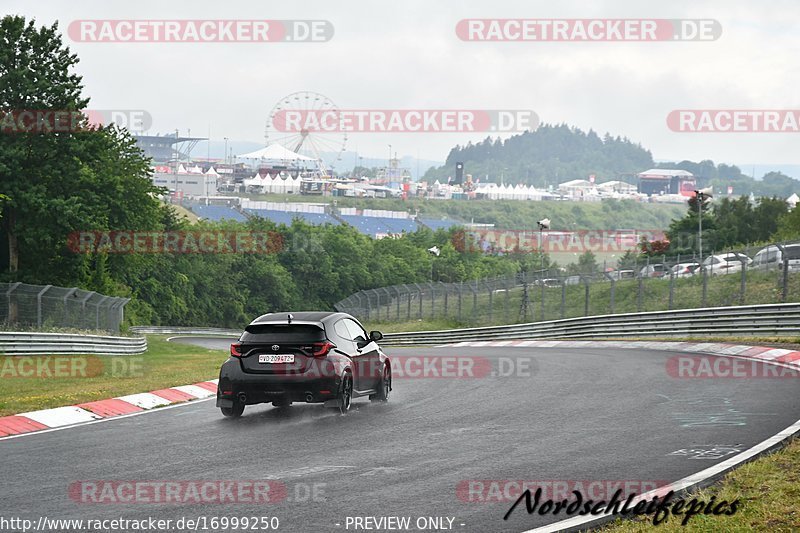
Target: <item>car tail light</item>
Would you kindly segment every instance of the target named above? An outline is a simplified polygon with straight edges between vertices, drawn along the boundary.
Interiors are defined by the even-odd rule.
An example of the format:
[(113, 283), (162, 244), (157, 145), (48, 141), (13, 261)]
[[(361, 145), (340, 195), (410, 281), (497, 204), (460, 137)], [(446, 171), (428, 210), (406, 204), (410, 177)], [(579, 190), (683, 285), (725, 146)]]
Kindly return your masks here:
[(324, 341), (326, 342), (315, 343), (312, 345), (313, 349), (312, 353), (314, 357), (322, 357), (326, 356), (331, 349), (336, 348), (334, 344), (328, 341)]
[(230, 346), (230, 355), (234, 357), (240, 357), (242, 356), (241, 347), (241, 343), (232, 343)]

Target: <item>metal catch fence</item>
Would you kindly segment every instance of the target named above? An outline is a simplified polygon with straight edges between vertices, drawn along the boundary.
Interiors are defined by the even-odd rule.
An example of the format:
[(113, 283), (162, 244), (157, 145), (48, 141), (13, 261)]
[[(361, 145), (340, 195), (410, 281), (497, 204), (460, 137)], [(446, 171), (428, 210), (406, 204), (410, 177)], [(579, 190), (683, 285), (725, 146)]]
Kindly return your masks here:
[(107, 296), (91, 291), (74, 288), (67, 288), (48, 285), (33, 285), (18, 283), (0, 283), (0, 321), (6, 329), (71, 328), (89, 330), (102, 330), (118, 334), (123, 317), (123, 309), (129, 298)]

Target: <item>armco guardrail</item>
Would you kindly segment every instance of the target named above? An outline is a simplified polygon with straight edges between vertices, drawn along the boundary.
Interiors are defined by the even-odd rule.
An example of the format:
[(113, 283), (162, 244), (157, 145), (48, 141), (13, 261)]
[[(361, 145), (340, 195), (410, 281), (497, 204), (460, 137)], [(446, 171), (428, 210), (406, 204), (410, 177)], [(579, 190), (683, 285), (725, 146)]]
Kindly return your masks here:
[(507, 339), (608, 338), (731, 336), (763, 335), (768, 336), (800, 336), (800, 303), (708, 308), (593, 316), (533, 323), (488, 327), (384, 334), (385, 343), (391, 345), (416, 344), (434, 344), (465, 341), (501, 340)]
[(0, 355), (15, 355), (98, 354), (123, 355), (132, 355), (144, 353), (147, 349), (147, 340), (143, 337), (123, 337), (69, 334), (26, 332), (0, 332)]
[(234, 336), (238, 337), (241, 335), (242, 330), (237, 330), (221, 328), (205, 327), (183, 327), (161, 326), (135, 326), (128, 328), (133, 332), (140, 334), (175, 334), (206, 335)]

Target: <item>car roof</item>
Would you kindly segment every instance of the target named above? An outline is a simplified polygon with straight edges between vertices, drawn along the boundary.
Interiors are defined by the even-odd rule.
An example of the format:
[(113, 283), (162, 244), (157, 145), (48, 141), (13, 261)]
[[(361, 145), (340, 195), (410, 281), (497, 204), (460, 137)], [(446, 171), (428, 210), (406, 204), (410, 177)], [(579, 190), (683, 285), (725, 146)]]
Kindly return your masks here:
[(336, 312), (276, 312), (262, 315), (252, 321), (250, 325), (270, 323), (288, 323), (288, 315), (292, 315), (292, 322), (303, 323), (311, 323), (324, 324), (332, 322), (342, 318), (354, 318), (346, 313)]

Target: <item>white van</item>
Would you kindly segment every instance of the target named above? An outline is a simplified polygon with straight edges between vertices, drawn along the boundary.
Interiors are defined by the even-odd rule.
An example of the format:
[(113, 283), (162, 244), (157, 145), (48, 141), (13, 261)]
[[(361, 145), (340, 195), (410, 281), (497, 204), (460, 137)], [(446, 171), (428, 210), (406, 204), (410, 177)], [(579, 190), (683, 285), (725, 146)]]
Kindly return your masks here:
[[(777, 246), (771, 245), (761, 249), (754, 257), (750, 268), (760, 270), (777, 270), (783, 268), (783, 254)], [(788, 268), (790, 272), (795, 272), (800, 271), (800, 244), (790, 244), (783, 246), (788, 256)]]

